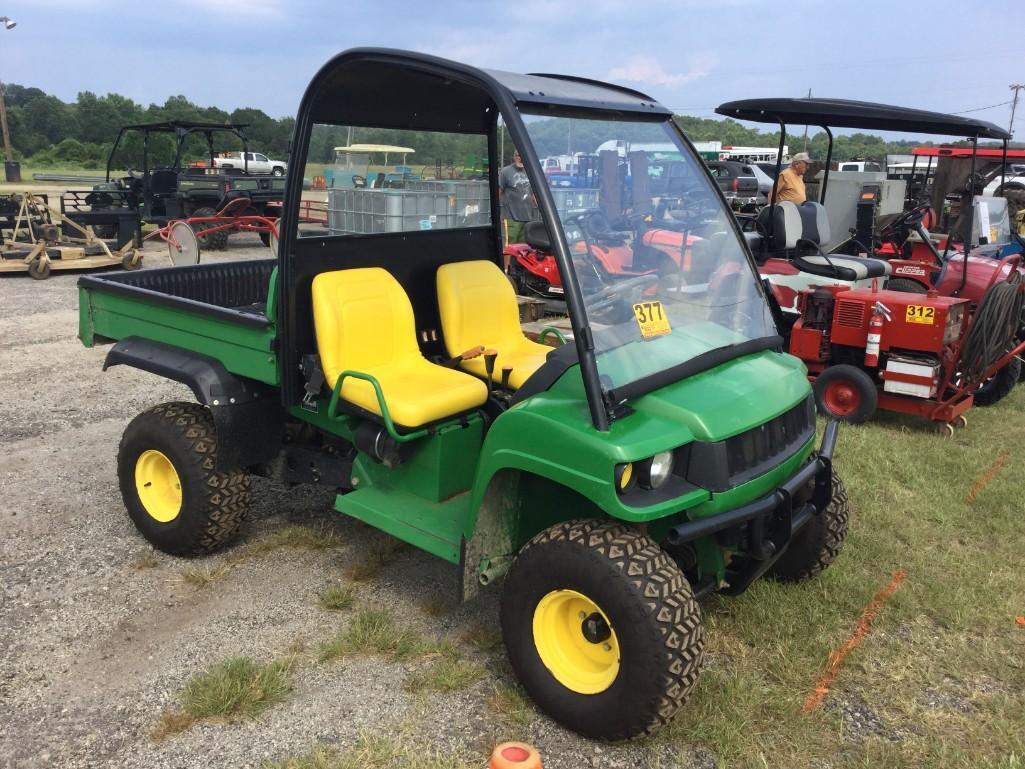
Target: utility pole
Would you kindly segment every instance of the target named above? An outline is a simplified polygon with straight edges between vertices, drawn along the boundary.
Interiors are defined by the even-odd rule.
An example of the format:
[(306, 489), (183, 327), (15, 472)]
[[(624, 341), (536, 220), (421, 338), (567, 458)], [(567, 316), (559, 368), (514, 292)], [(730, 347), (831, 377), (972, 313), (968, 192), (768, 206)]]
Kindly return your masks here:
[(1008, 128), (1008, 133), (1013, 133), (1013, 129), (1016, 107), (1019, 96), (1019, 92), (1025, 88), (1025, 84), (1010, 84), (1010, 89), (1014, 91), (1014, 96), (1012, 102), (1010, 120)]
[[(5, 158), (5, 177), (8, 182), (20, 182), (20, 171), (16, 165), (12, 165), (13, 157), (10, 139), (7, 117), (5, 88), (0, 82), (0, 129), (3, 141)], [(0, 22), (7, 31), (16, 27), (16, 22), (5, 16), (0, 16)]]
[[(808, 126), (806, 125), (804, 130), (803, 143), (803, 152), (807, 153), (808, 145)], [(807, 96), (810, 100), (812, 93), (811, 88), (809, 88)]]

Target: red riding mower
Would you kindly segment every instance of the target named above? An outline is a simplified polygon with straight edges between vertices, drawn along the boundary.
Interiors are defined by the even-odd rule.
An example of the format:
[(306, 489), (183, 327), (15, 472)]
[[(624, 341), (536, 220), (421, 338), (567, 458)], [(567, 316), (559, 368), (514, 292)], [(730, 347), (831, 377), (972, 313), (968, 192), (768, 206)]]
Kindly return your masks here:
[[(1020, 256), (1000, 262), (982, 260), (950, 258), (928, 267), (912, 261), (951, 295), (943, 296), (930, 286), (926, 295), (879, 289), (903, 263), (836, 252), (854, 245), (858, 252), (870, 251), (851, 237), (834, 246), (826, 207), (818, 203), (776, 203), (774, 199), (755, 221), (757, 231), (748, 233), (748, 241), (780, 307), (776, 320), (791, 352), (807, 363), (820, 412), (851, 423), (866, 420), (879, 408), (921, 415), (940, 422), (949, 431), (975, 401), (983, 405), (1002, 399), (1017, 380), (1021, 365), (1016, 356), (1025, 346), (1017, 342), (1025, 285), (1017, 268)], [(992, 124), (967, 119), (888, 106), (828, 99), (767, 99), (722, 104), (717, 111), (731, 117), (780, 124), (782, 146), (786, 122), (827, 126), (968, 134), (1006, 139), (1008, 134)], [(920, 226), (924, 210), (914, 209), (897, 218), (900, 225)], [(826, 200), (828, 164), (820, 184), (820, 200)], [(822, 249), (830, 244), (836, 250), (827, 254)]]
[[(587, 267), (578, 272), (599, 283), (608, 285), (627, 279), (649, 276), (679, 275), (684, 285), (705, 287), (716, 265), (704, 240), (686, 231), (650, 226), (650, 217), (634, 217), (631, 229), (613, 229), (603, 211), (594, 209), (564, 213), (563, 221), (571, 250)], [(503, 251), (509, 259), (509, 277), (519, 295), (537, 296), (550, 300), (562, 300), (564, 290), (546, 230), (537, 222), (528, 222), (524, 228), (525, 243), (507, 245)]]

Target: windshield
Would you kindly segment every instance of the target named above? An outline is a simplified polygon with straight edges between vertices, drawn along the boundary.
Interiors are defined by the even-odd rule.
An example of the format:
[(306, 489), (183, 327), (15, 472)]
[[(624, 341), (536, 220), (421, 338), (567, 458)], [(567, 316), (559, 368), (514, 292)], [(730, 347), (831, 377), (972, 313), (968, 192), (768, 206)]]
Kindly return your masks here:
[(549, 118), (527, 121), (527, 128), (539, 157), (579, 153), (571, 184), (565, 185), (565, 170), (558, 180), (548, 178), (583, 297), (585, 311), (594, 335), (599, 376), (605, 390), (637, 381), (686, 362), (707, 351), (777, 334), (775, 326), (729, 211), (695, 154), (679, 141), (670, 123), (603, 121), (572, 118)]

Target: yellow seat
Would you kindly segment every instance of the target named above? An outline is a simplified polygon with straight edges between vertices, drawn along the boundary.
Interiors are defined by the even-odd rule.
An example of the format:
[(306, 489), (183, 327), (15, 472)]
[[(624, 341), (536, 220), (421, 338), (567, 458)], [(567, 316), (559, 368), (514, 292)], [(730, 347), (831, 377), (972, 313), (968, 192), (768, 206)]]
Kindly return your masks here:
[[(315, 277), (312, 284), (313, 313), (318, 349), (327, 385), (333, 389), (340, 374), (347, 370), (369, 374), (379, 381), (392, 421), (406, 427), (417, 427), (481, 406), (488, 398), (487, 388), (482, 382), (462, 372), (431, 363), (422, 356), (417, 343), (413, 310), (408, 296), (392, 275), (382, 268), (361, 268), (322, 273)], [(339, 397), (372, 413), (382, 416), (374, 388), (369, 382), (348, 377), (343, 382)]]
[[(452, 357), (481, 345), (495, 350), (498, 354), (495, 364), (494, 381), (501, 382), (503, 368), (512, 368), (508, 383), (514, 389), (519, 388), (545, 361), (552, 348), (532, 341), (525, 337), (520, 326), (518, 305), (513, 288), (499, 267), (493, 262), (481, 260), (445, 264), (438, 269), (436, 280), (441, 323), (447, 349)], [(465, 369), (486, 378), (485, 359), (481, 356), (465, 361), (461, 364)]]

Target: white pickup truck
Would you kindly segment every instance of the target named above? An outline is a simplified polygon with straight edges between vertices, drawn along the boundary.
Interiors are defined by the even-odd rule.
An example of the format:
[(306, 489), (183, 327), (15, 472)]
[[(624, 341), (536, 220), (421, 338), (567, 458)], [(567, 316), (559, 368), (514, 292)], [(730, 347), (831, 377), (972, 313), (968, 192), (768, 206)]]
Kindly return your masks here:
[(254, 152), (245, 152), (245, 159), (242, 152), (221, 152), (213, 161), (216, 168), (234, 168), (247, 170), (251, 174), (271, 174), (275, 176), (284, 176), (287, 170), (287, 164), (283, 161), (269, 159), (266, 155)]

